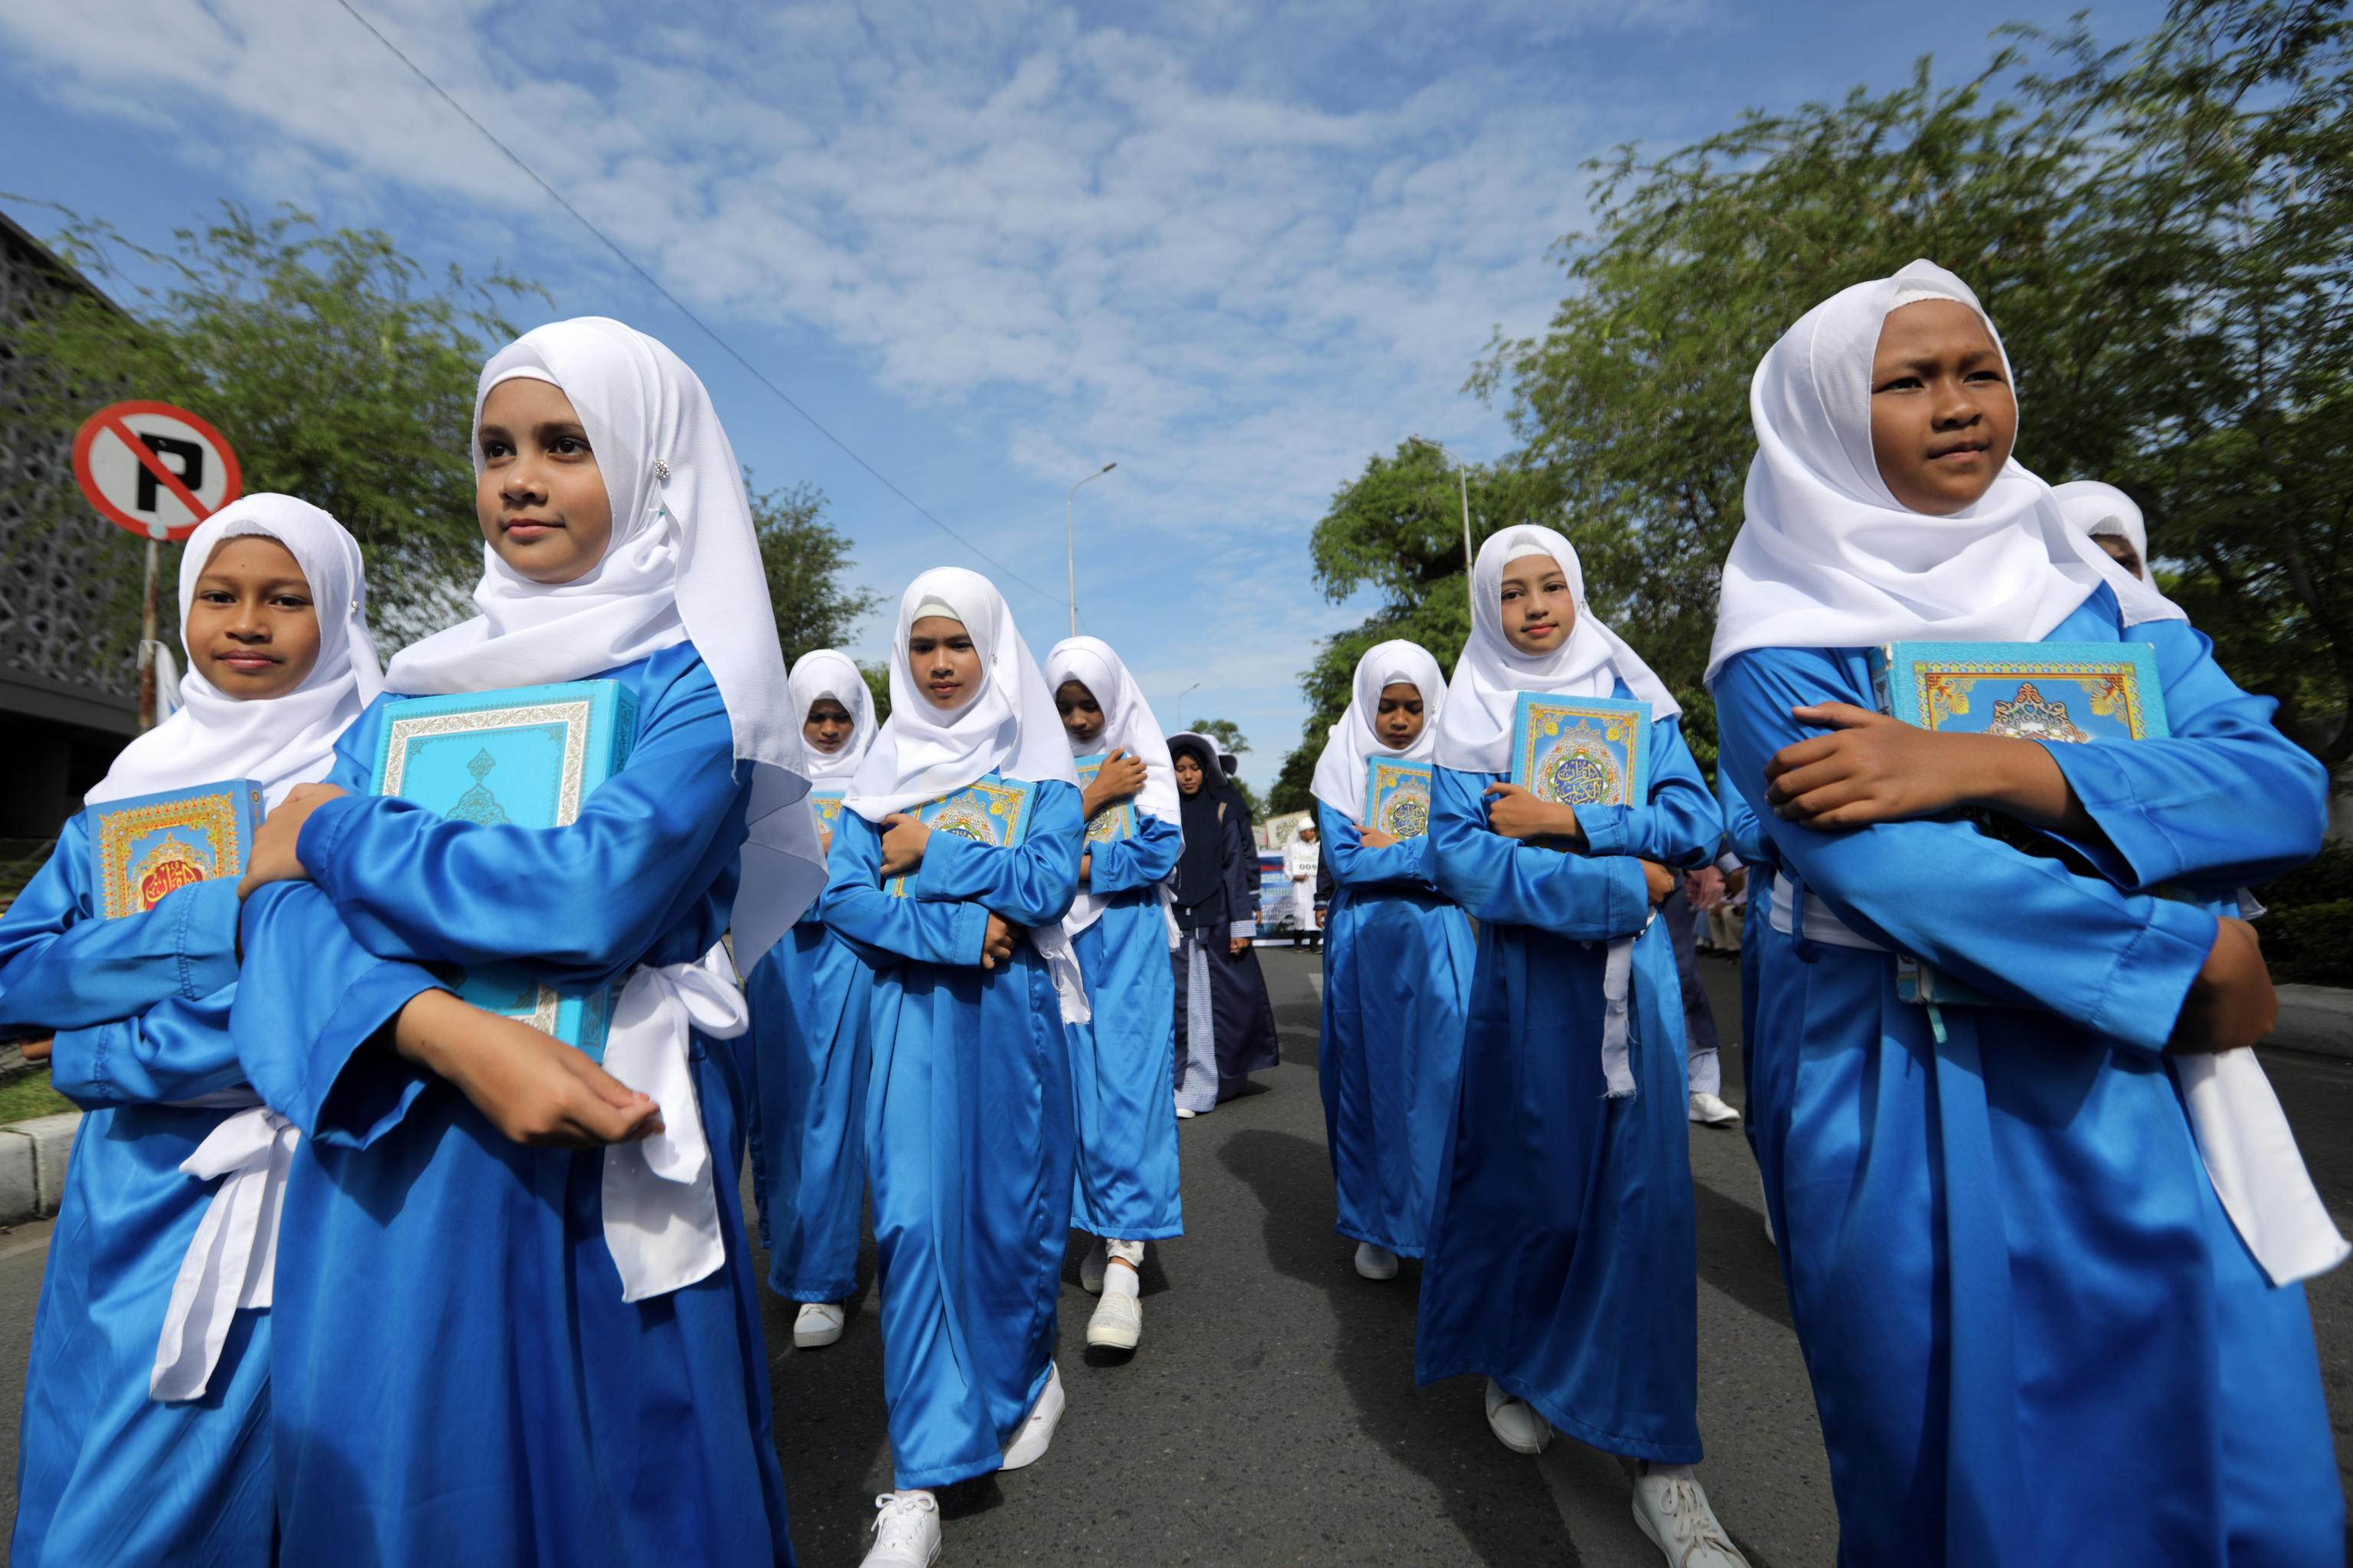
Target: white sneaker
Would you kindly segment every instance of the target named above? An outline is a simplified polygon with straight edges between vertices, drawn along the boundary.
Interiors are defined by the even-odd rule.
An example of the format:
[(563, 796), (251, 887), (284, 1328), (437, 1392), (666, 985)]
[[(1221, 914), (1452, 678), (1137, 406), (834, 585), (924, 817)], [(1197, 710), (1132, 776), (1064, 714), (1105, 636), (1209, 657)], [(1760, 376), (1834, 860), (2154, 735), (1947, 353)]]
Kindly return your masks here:
[(1355, 1255), (1354, 1266), (1359, 1276), (1369, 1280), (1384, 1281), (1396, 1278), (1399, 1271), (1399, 1259), (1395, 1253), (1368, 1242), (1360, 1242)]
[(1633, 1481), (1632, 1512), (1637, 1524), (1673, 1568), (1748, 1568), (1747, 1561), (1724, 1532), (1690, 1467), (1642, 1465)]
[(1486, 1383), (1485, 1404), (1487, 1422), (1496, 1436), (1511, 1450), (1526, 1455), (1538, 1455), (1547, 1446), (1555, 1433), (1546, 1421), (1524, 1401), (1508, 1393), (1500, 1384), (1491, 1379)]
[(1103, 1290), (1108, 1258), (1108, 1244), (1103, 1238), (1097, 1238), (1092, 1247), (1082, 1261), (1080, 1271), (1080, 1281), (1083, 1290), (1092, 1295), (1100, 1295)]
[(861, 1561), (860, 1568), (929, 1568), (939, 1560), (942, 1550), (942, 1529), (935, 1497), (926, 1489), (881, 1494), (876, 1500), (878, 1511), (872, 1526), (874, 1543)]
[(793, 1341), (796, 1348), (806, 1350), (829, 1346), (839, 1340), (844, 1331), (846, 1313), (842, 1304), (828, 1303), (802, 1303), (797, 1314), (793, 1332)]
[(1741, 1118), (1739, 1112), (1718, 1096), (1704, 1092), (1693, 1092), (1689, 1097), (1689, 1121), (1708, 1126), (1727, 1126), (1738, 1123)]
[(1001, 1458), (1000, 1468), (1007, 1471), (1025, 1467), (1042, 1457), (1049, 1449), (1065, 1405), (1065, 1396), (1059, 1379), (1059, 1369), (1050, 1365), (1050, 1375), (1039, 1397)]
[(1175, 1111), (1178, 1119), (1194, 1119), (1198, 1113), (1193, 1109), (1179, 1105)]
[(1087, 1342), (1090, 1347), (1126, 1351), (1134, 1351), (1139, 1342), (1141, 1330), (1140, 1298), (1119, 1292), (1104, 1292), (1097, 1304), (1087, 1325)]

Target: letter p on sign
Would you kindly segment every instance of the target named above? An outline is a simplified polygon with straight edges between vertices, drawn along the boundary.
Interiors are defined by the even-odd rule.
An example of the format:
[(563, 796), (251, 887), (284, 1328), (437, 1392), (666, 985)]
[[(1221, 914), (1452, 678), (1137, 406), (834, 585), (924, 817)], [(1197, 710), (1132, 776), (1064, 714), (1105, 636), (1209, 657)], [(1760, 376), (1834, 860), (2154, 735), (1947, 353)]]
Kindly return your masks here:
[(135, 400), (114, 404), (95, 413), (79, 430), (73, 451), (73, 469), (85, 496), (100, 514), (129, 531), (149, 540), (183, 540), (208, 516), (241, 494), (241, 474), (234, 453), (216, 429), (192, 413), (166, 403)]

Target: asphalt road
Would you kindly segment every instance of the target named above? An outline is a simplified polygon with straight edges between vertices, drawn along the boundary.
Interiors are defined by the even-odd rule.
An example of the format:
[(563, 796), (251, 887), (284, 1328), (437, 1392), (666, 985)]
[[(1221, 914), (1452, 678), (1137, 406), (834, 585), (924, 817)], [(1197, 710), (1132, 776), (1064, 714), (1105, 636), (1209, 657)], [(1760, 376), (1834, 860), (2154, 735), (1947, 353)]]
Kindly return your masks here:
[[(1486, 1432), (1476, 1379), (1417, 1390), (1411, 1377), (1416, 1266), (1385, 1285), (1357, 1278), (1349, 1245), (1332, 1234), (1333, 1201), (1315, 1073), (1318, 965), (1313, 957), (1275, 949), (1265, 954), (1285, 1058), (1255, 1092), (1184, 1127), (1186, 1238), (1152, 1247), (1145, 1273), (1145, 1339), (1134, 1359), (1092, 1364), (1082, 1340), (1091, 1299), (1077, 1288), (1075, 1244), (1066, 1273), (1060, 1364), (1070, 1404), (1051, 1453), (1030, 1469), (960, 1487), (946, 1496), (946, 1564), (1530, 1564), (1649, 1567), (1660, 1561), (1630, 1521), (1627, 1488), (1613, 1461), (1563, 1438), (1535, 1461), (1505, 1451)], [(1825, 1463), (1746, 1142), (1736, 1131), (1692, 1130), (1698, 1213), (1701, 1423), (1709, 1456), (1700, 1470), (1721, 1519), (1757, 1568), (1829, 1563), (1836, 1538)], [(860, 1263), (867, 1289), (839, 1345), (816, 1352), (790, 1348), (791, 1305), (765, 1300), (777, 1432), (800, 1560), (810, 1568), (853, 1568), (864, 1550), (872, 1495), (891, 1487), (870, 1249)], [(2338, 1224), (2353, 1233), (2353, 1064), (2267, 1052), (2266, 1064)], [(0, 1233), (0, 1506), (13, 1518), (16, 1415), (48, 1226)], [(2342, 1461), (2353, 1446), (2353, 1267), (2322, 1279), (2311, 1291)], [(1735, 966), (1702, 960), (1726, 1044), (1726, 1096), (1739, 1103)]]

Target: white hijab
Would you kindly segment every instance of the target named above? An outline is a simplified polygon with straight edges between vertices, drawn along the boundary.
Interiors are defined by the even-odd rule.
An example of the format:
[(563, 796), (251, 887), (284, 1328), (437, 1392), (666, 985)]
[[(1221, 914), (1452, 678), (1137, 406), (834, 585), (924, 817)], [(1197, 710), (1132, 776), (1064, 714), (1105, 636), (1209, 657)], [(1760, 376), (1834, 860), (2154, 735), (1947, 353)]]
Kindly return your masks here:
[(807, 652), (792, 668), (788, 682), (793, 710), (804, 724), (813, 704), (828, 696), (842, 705), (851, 716), (852, 729), (844, 745), (833, 754), (824, 754), (804, 742), (808, 760), (808, 777), (814, 789), (839, 789), (847, 786), (874, 739), (877, 728), (871, 694), (859, 667), (845, 654), (828, 648)]
[[(1018, 632), (1003, 598), (986, 577), (966, 569), (943, 567), (922, 573), (902, 594), (892, 648), (890, 675), (892, 710), (849, 784), (844, 806), (872, 823), (939, 798), (991, 773), (1033, 782), (1058, 780), (1076, 785), (1077, 774), (1050, 690)], [(983, 665), (980, 688), (952, 714), (933, 707), (911, 665), (908, 644), (913, 621), (935, 614), (962, 622)]]
[(1733, 654), (1764, 647), (1864, 647), (1898, 640), (2038, 641), (2105, 581), (2114, 588), (2126, 626), (2181, 614), (2066, 523), (2049, 485), (2012, 461), (1975, 504), (1949, 516), (1926, 516), (1899, 503), (1879, 472), (1870, 435), (1871, 367), (1885, 318), (1894, 308), (1926, 299), (1952, 299), (1985, 315), (1975, 295), (1957, 276), (1926, 260), (1915, 260), (1893, 276), (1852, 286), (1813, 308), (1766, 353), (1751, 382), (1751, 412), (1759, 446), (1746, 483), (1746, 519), (1724, 567), (1716, 633), (1706, 673), (1709, 680)]
[(2052, 487), (2052, 494), (2068, 522), (2094, 540), (2104, 536), (2118, 536), (2126, 540), (2146, 568), (2148, 556), (2146, 524), (2141, 509), (2125, 492), (2102, 481), (2072, 481)]
[[(1438, 662), (1428, 651), (1411, 641), (1393, 640), (1377, 644), (1364, 654), (1354, 670), (1351, 704), (1328, 732), (1328, 738), (1314, 770), (1311, 791), (1314, 798), (1361, 828), (1369, 762), (1373, 758), (1431, 762), (1436, 755), (1440, 722), (1448, 694)], [(1383, 692), (1388, 685), (1403, 683), (1416, 686), (1425, 705), (1424, 727), (1413, 742), (1402, 749), (1390, 747), (1374, 728)]]
[[(1567, 539), (1551, 528), (1522, 524), (1492, 535), (1478, 551), (1472, 576), (1474, 629), (1452, 674), (1442, 713), (1436, 716), (1435, 762), (1456, 771), (1498, 773), (1509, 770), (1512, 730), (1517, 698), (1522, 693), (1608, 697), (1621, 679), (1636, 700), (1649, 704), (1653, 722), (1682, 712), (1671, 691), (1628, 645), (1593, 615), (1587, 600), (1578, 556)], [(1501, 597), (1503, 575), (1509, 563), (1532, 556), (1548, 556), (1562, 568), (1576, 606), (1576, 622), (1566, 646), (1549, 654), (1527, 654), (1512, 646), (1503, 629)]]
[(690, 639), (712, 673), (730, 718), (735, 759), (756, 767), (733, 927), (736, 963), (746, 973), (821, 888), (825, 871), (811, 812), (797, 807), (807, 791), (807, 771), (742, 470), (706, 389), (691, 369), (660, 342), (609, 318), (585, 317), (542, 325), (502, 349), (484, 366), (478, 387), (472, 460), (480, 475), (481, 410), (493, 387), (513, 378), (541, 379), (562, 389), (580, 417), (609, 497), (613, 532), (602, 559), (585, 577), (561, 585), (539, 585), (513, 570), (485, 544), (485, 573), (473, 596), (481, 614), (402, 650), (385, 671), (386, 688), (406, 695), (469, 692), (586, 680)]
[(1069, 741), (1073, 755), (1107, 755), (1123, 747), (1142, 761), (1147, 770), (1144, 786), (1134, 801), (1138, 809), (1173, 825), (1181, 823), (1181, 811), (1168, 745), (1140, 688), (1120, 657), (1107, 643), (1090, 635), (1068, 638), (1050, 649), (1043, 668), (1049, 694), (1058, 691), (1064, 682), (1076, 680), (1088, 689), (1103, 714), (1103, 726), (1096, 741), (1083, 747), (1074, 738)]
[[(247, 496), (215, 514), (193, 533), (179, 565), (179, 601), (187, 668), (180, 682), (182, 706), (166, 720), (132, 741), (117, 757), (105, 778), (84, 797), (87, 804), (238, 779), (250, 779), (262, 787), (267, 805), (275, 807), (296, 784), (322, 779), (331, 768), (336, 739), (382, 688), (377, 659), (365, 622), (364, 560), (353, 538), (328, 513), (290, 495), (262, 493)], [(321, 635), (317, 662), (298, 687), (274, 699), (239, 700), (216, 688), (185, 640), (185, 623), (198, 581), (221, 543), (249, 535), (274, 539), (294, 557), (310, 587)]]

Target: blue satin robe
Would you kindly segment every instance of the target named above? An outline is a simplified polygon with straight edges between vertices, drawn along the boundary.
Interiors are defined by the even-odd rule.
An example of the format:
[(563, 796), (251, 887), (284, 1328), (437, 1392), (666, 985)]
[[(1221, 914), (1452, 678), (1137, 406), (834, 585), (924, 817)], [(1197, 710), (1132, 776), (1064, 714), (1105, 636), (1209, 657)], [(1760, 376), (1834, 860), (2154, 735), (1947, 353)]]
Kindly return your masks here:
[(1060, 920), (1075, 895), (1082, 840), (1079, 789), (1066, 782), (1038, 783), (1031, 823), (1019, 845), (1004, 850), (934, 832), (906, 897), (885, 894), (879, 885), (881, 832), (851, 811), (839, 817), (821, 910), (827, 924), (873, 968), (867, 1138), (881, 1278), (885, 1399), (898, 1487), (937, 1488), (997, 1470), (1003, 1449), (1042, 1391), (1051, 1365), (1071, 1200), (1073, 1132), (1068, 1040), (1046, 964), (1025, 937), (994, 970), (980, 968), (987, 914), (1025, 928)]
[[(738, 1205), (719, 1202), (728, 1261), (712, 1275), (672, 1293), (628, 1305), (601, 1229), (602, 1152), (530, 1148), (506, 1139), (456, 1088), (396, 1054), (378, 1033), (433, 979), (419, 963), (515, 959), (558, 984), (617, 980), (634, 966), (694, 962), (717, 941), (732, 906), (749, 776), (736, 777), (729, 721), (714, 681), (690, 643), (605, 673), (637, 692), (640, 734), (628, 765), (588, 795), (575, 823), (548, 831), (446, 821), (405, 801), (356, 795), (322, 806), (303, 827), (298, 852), (312, 881), (267, 886), (248, 900), (234, 1033), (256, 1089), (306, 1134), (289, 1185), (277, 1277), (274, 1386), (282, 1555), (288, 1564), (588, 1565), (790, 1563), (782, 1481), (771, 1438), (765, 1352)], [(740, 1168), (743, 1094), (730, 1053), (695, 1036), (690, 1048), (705, 1130), (721, 1172)], [(343, 737), (331, 782), (364, 791), (384, 715), (379, 702)]]
[[(1921, 958), (2014, 1006), (1944, 1008), (1941, 1044), (1924, 1008), (1897, 1001), (1893, 955), (1773, 936), (1763, 947), (1751, 1120), (1830, 1456), (1846, 1563), (2328, 1565), (2343, 1562), (2343, 1502), (2304, 1289), (2271, 1287), (2227, 1221), (2201, 1164), (2162, 1048), (2236, 891), (2305, 863), (2319, 846), (2327, 781), (2317, 763), (2271, 727), (2272, 703), (2236, 689), (2194, 630), (2156, 621), (2128, 633), (2156, 648), (2174, 740), (2048, 748), (2105, 839), (2080, 844), (2107, 879), (2076, 876), (1946, 819), (1820, 832), (1780, 820), (1764, 800), (1763, 768), (1777, 750), (1814, 732), (1789, 717), (1794, 705), (1873, 702), (1864, 649), (1774, 649), (1739, 654), (1715, 678), (1724, 764), (1791, 875), (1859, 935)], [(2115, 600), (2104, 588), (2048, 635), (2052, 641), (2119, 641)], [(2194, 893), (2198, 906), (2147, 895), (2158, 884)]]
[(1183, 840), (1178, 825), (1138, 810), (1135, 837), (1091, 845), (1087, 888), (1104, 906), (1075, 943), (1089, 994), (1092, 1021), (1069, 1026), (1077, 1141), (1071, 1224), (1092, 1234), (1118, 1240), (1156, 1240), (1182, 1234), (1177, 1126), (1167, 1075), (1175, 1047), (1175, 986), (1159, 887), (1176, 866)]
[(1317, 821), (1335, 887), (1327, 911), (1319, 1075), (1337, 1198), (1336, 1233), (1412, 1258), (1424, 1256), (1461, 1077), (1464, 1023), (1472, 991), (1476, 949), (1468, 916), (1436, 889), (1428, 865), (1430, 841), (1426, 835), (1377, 850), (1364, 847), (1359, 828), (1344, 814), (1321, 806)]
[[(1577, 810), (1589, 853), (1519, 844), (1487, 830), (1484, 789), (1504, 776), (1435, 770), (1428, 856), (1438, 886), (1479, 923), (1477, 961), (1464, 1039), (1461, 1087), (1423, 1278), (1416, 1369), (1419, 1382), (1482, 1372), (1528, 1403), (1558, 1430), (1612, 1454), (1670, 1463), (1697, 1462), (1695, 1241), (1680, 986), (1666, 930), (1654, 921), (1640, 856), (1676, 868), (1704, 864), (1715, 854), (1723, 823), (1673, 718), (1655, 721), (1650, 804)], [(1602, 1034), (1607, 943), (1635, 938), (1630, 994), (1631, 1097), (1606, 1097)]]
[(149, 1382), (175, 1277), (217, 1184), (190, 1178), (177, 1168), (232, 1110), (164, 1104), (235, 1090), (243, 1078), (226, 1028), (237, 977), (235, 881), (207, 881), (174, 892), (145, 915), (106, 920), (95, 915), (87, 817), (68, 821), (49, 861), (0, 919), (0, 1032), (56, 1033), (51, 1082), (84, 1109), (43, 1274), (22, 1404), (12, 1562), (25, 1566), (148, 1563), (226, 1565), (269, 1563), (272, 1531), (269, 1312), (238, 1311), (203, 1399), (164, 1404), (149, 1398)]
[(871, 1061), (866, 1031), (872, 972), (813, 915), (803, 916), (754, 971), (746, 986), (752, 1025), (736, 1042), (739, 1070), (751, 1091), (750, 1142), (763, 1244), (770, 1249), (769, 1287), (795, 1301), (839, 1303), (854, 1296), (866, 1173), (864, 1126)]

